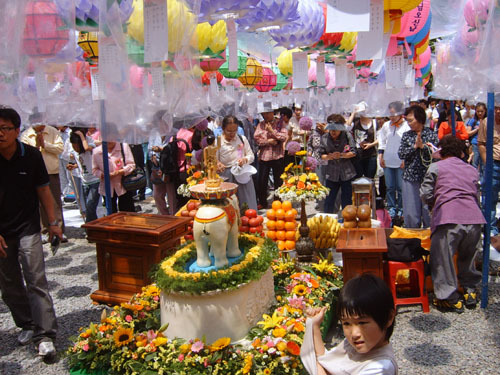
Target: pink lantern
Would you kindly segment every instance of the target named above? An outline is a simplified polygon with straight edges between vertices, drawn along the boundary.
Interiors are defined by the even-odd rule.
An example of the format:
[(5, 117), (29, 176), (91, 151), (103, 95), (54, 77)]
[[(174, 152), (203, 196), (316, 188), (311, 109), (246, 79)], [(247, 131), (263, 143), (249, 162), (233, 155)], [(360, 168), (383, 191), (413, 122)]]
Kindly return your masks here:
[(132, 87), (137, 88), (143, 88), (144, 82), (144, 75), (147, 74), (148, 78), (148, 85), (152, 86), (152, 78), (151, 74), (147, 73), (145, 68), (137, 66), (138, 65), (132, 65), (129, 70), (130, 80)]
[[(308, 83), (313, 86), (317, 86), (317, 63), (314, 61), (312, 61), (310, 66), (308, 70)], [(326, 70), (326, 66), (325, 68), (325, 77), (326, 85), (330, 84), (329, 83), (330, 78), (329, 74), (327, 74)]]
[(430, 0), (423, 0), (417, 7), (405, 13), (401, 19), (401, 24), (400, 33), (393, 35), (401, 38), (417, 34), (424, 26), (429, 16), (430, 10)]
[(217, 71), (217, 72), (212, 71), (210, 72), (205, 72), (202, 77), (202, 84), (206, 85), (210, 85), (210, 80), (213, 75), (215, 75), (217, 82), (217, 83), (221, 83), (222, 79), (224, 78), (221, 73)]
[(58, 14), (56, 6), (52, 1), (42, 0), (29, 0), (25, 7), (26, 20), (23, 38), (23, 52), (27, 55), (33, 57), (50, 57), (56, 54), (67, 44), (69, 39), (68, 35), (68, 31), (62, 18)]
[(327, 66), (326, 69), (326, 73), (328, 78), (328, 82), (326, 88), (329, 91), (335, 88), (335, 72), (334, 68), (331, 68)]
[(223, 56), (221, 57), (222, 58), (218, 57), (205, 58), (200, 61), (200, 67), (204, 72), (216, 71), (223, 65), (226, 60), (226, 53), (225, 51), (219, 55)]
[(262, 71), (262, 78), (255, 86), (256, 90), (260, 92), (268, 92), (270, 91), (276, 86), (277, 82), (277, 75), (269, 68), (263, 68)]
[(430, 47), (426, 47), (428, 48), (421, 54), (417, 56), (417, 59), (419, 59), (419, 62), (414, 65), (415, 70), (416, 69), (420, 69), (424, 67), (429, 63), (431, 56), (431, 51)]
[(463, 11), (466, 22), (469, 27), (473, 28), (478, 27), (482, 23), (483, 23), (487, 20), (489, 8), (490, 0), (468, 0), (465, 5)]
[(227, 78), (224, 77), (221, 82), (222, 87), (226, 87), (231, 84), (236, 88), (238, 88), (242, 87), (242, 83), (237, 79), (233, 79)]

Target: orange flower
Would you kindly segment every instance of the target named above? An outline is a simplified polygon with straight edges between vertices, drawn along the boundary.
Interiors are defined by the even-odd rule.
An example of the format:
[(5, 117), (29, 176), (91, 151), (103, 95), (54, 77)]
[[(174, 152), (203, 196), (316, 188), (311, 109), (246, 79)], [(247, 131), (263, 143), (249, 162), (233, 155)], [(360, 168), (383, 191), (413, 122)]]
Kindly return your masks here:
[(296, 355), (296, 356), (300, 355), (300, 346), (296, 343), (292, 341), (289, 341), (287, 344), (287, 348), (288, 352), (292, 354), (292, 355)]
[(202, 175), (200, 171), (196, 171), (193, 175), (194, 178), (198, 179), (202, 177)]
[(300, 180), (297, 184), (297, 188), (299, 189), (303, 189), (305, 188), (305, 184), (301, 181)]
[(303, 323), (295, 321), (294, 325), (293, 323), (293, 328), (295, 331), (296, 332), (303, 332), (305, 331), (305, 327), (304, 327)]
[(261, 346), (261, 342), (260, 338), (258, 338), (252, 342), (252, 346), (255, 348), (257, 348)]
[(319, 283), (313, 278), (311, 278), (310, 281), (311, 285), (313, 288), (317, 288), (319, 287)]

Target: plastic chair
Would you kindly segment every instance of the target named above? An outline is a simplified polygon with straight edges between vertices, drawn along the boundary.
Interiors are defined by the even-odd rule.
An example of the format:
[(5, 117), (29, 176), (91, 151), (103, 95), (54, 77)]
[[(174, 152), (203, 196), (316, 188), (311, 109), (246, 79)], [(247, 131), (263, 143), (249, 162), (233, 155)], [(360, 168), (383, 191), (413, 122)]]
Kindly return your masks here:
[[(425, 283), (424, 260), (419, 260), (414, 262), (408, 262), (386, 261), (384, 266), (385, 270), (385, 275), (386, 281), (393, 295), (394, 302), (396, 307), (399, 305), (422, 304), (424, 314), (429, 312), (429, 303), (427, 294), (425, 288)], [(397, 292), (396, 277), (399, 270), (410, 270), (410, 289), (418, 294), (418, 296), (406, 297), (405, 298), (397, 296)]]

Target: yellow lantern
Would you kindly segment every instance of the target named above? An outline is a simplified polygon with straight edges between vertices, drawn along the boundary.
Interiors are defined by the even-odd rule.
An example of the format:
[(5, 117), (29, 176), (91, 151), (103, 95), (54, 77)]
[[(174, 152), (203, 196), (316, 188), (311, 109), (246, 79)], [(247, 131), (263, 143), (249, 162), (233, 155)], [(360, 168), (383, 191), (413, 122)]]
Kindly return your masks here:
[(78, 38), (78, 44), (87, 55), (91, 59), (97, 59), (99, 54), (98, 43), (98, 32), (90, 32), (80, 31)]
[(390, 32), (390, 25), (391, 21), (394, 21), (394, 26), (392, 32), (393, 34), (397, 34), (400, 32), (401, 24), (401, 18), (404, 13), (409, 11), (417, 7), (423, 0), (384, 0), (384, 32)]
[(349, 52), (353, 50), (356, 45), (357, 41), (357, 32), (344, 32), (341, 41), (340, 46), (340, 50), (344, 51), (345, 52)]
[[(183, 2), (178, 0), (164, 0), (167, 1), (168, 11), (168, 46), (169, 52), (174, 53), (179, 51), (183, 46), (188, 44), (195, 29), (195, 16)], [(134, 10), (129, 20), (127, 27), (127, 34), (137, 41), (141, 44), (144, 44), (143, 6), (143, 0), (134, 0), (133, 4)]]
[(248, 58), (246, 70), (238, 79), (246, 88), (252, 88), (263, 78), (262, 65), (258, 61), (253, 58)]
[[(302, 50), (298, 48), (295, 48), (290, 50), (286, 50), (282, 52), (281, 53), (277, 59), (278, 67), (281, 73), (286, 76), (288, 77), (292, 75), (293, 71), (293, 63), (292, 54), (295, 52), (301, 52)], [(310, 65), (310, 59), (308, 55), (308, 69)]]
[(199, 50), (202, 55), (217, 55), (224, 51), (228, 42), (226, 24), (224, 20), (220, 20), (212, 26), (207, 22), (201, 23), (197, 25), (191, 44), (191, 45)]

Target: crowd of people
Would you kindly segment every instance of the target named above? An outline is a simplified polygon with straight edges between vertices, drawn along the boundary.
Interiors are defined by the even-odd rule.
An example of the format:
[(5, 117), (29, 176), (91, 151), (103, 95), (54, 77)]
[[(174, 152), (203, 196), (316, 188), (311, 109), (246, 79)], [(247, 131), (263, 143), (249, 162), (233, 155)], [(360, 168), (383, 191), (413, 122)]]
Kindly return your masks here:
[[(62, 200), (73, 190), (86, 223), (97, 218), (97, 208), (105, 195), (105, 174), (109, 172), (112, 211), (137, 211), (135, 201), (145, 199), (146, 189), (150, 187), (159, 214), (174, 215), (187, 201), (177, 190), (202, 160), (208, 137), (217, 138), (217, 171), (224, 179), (237, 183), (240, 205), (256, 209), (266, 209), (270, 199), (277, 199), (268, 192), (279, 188), (285, 166), (294, 160), (290, 144), (297, 144), (318, 162), (317, 174), (322, 184), (331, 189), (324, 202), (318, 202), (318, 211), (333, 213), (352, 203), (352, 180), (361, 177), (377, 180), (377, 191), (394, 225), (403, 225), (409, 228), (431, 227), (433, 233), (431, 251), (432, 272), (437, 297), (441, 303), (455, 310), (462, 308), (457, 282), (465, 287), (465, 303), (473, 307), (477, 303), (475, 289), (480, 279), (473, 263), (479, 244), (482, 225), (485, 221), (480, 210), (479, 187), (486, 158), (486, 107), (483, 103), (457, 102), (453, 109), (449, 101), (422, 100), (405, 107), (401, 101), (388, 105), (387, 117), (370, 117), (366, 103), (359, 103), (351, 113), (330, 115), (307, 130), (301, 125), (304, 121), (302, 106), (298, 104), (274, 110), (270, 103), (264, 103), (260, 118), (227, 116), (221, 119), (211, 118), (177, 129), (174, 136), (153, 137), (146, 143), (137, 145), (115, 142), (102, 143), (100, 131), (88, 124), (75, 123), (53, 126), (46, 125), (38, 112), (30, 116), (30, 126), (21, 133), (21, 119), (15, 109), (0, 107), (0, 163), (1, 167), (0, 214), (5, 219), (0, 222), (0, 283), (2, 297), (22, 331), (18, 341), (23, 344), (34, 341), (41, 355), (54, 352), (53, 342), (57, 326), (44, 272), (42, 243), (50, 241), (56, 236), (66, 242)], [(491, 213), (492, 235), (498, 234), (495, 210), (500, 190), (500, 105), (495, 110), (493, 188), (493, 208)], [(138, 165), (146, 168), (148, 186), (137, 191), (124, 189), (122, 178), (132, 173)], [(174, 170), (167, 172), (162, 165), (165, 149), (174, 155)], [(459, 252), (458, 281), (454, 274), (453, 255)], [(105, 172), (103, 155), (107, 153), (109, 170)], [(162, 121), (164, 110), (156, 114), (154, 121)], [(453, 117), (456, 124), (455, 135), (451, 134)], [(106, 128), (116, 130), (116, 125), (108, 123)], [(241, 169), (250, 171), (241, 179)]]

